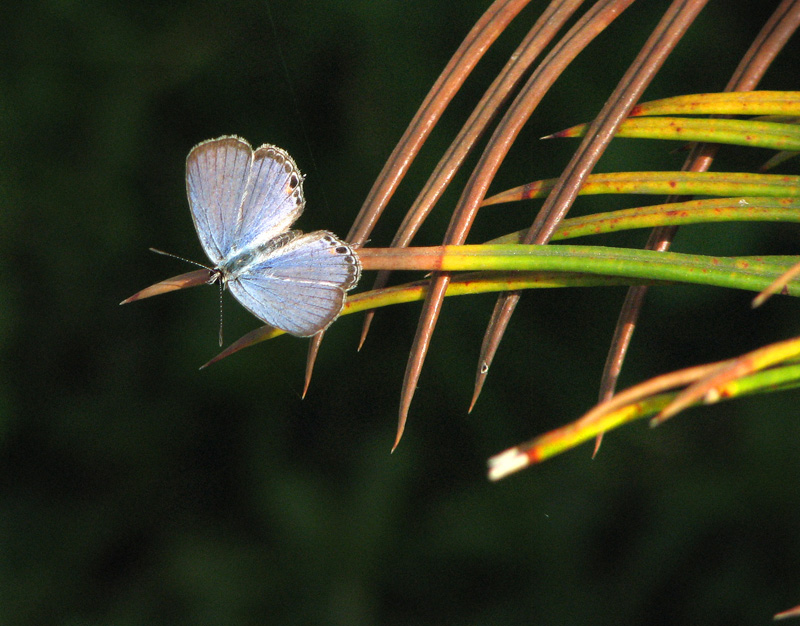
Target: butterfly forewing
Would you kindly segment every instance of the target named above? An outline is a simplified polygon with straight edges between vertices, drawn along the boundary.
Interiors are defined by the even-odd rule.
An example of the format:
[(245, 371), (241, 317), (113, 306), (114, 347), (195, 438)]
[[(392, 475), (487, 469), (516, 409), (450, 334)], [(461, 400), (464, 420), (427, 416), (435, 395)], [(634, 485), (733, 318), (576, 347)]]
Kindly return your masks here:
[(200, 143), (192, 149), (187, 158), (187, 193), (194, 223), (204, 250), (213, 263), (218, 264), (229, 254), (237, 242), (236, 238), (240, 232), (241, 210), (250, 175), (253, 152), (248, 142), (235, 136), (226, 136)]
[(228, 286), (236, 298), (255, 315), (267, 323), (297, 336), (310, 336), (327, 327), (340, 314), (345, 298), (345, 292), (356, 284), (360, 275), (360, 264), (357, 256), (350, 246), (328, 231), (319, 231), (292, 238), (288, 243), (271, 251), (228, 282)]
[(249, 180), (243, 202), (236, 237), (236, 247), (240, 249), (266, 242), (286, 230), (298, 219), (304, 208), (304, 199), (302, 187), (302, 177), (292, 158), (283, 150), (275, 146), (264, 144), (254, 152)]

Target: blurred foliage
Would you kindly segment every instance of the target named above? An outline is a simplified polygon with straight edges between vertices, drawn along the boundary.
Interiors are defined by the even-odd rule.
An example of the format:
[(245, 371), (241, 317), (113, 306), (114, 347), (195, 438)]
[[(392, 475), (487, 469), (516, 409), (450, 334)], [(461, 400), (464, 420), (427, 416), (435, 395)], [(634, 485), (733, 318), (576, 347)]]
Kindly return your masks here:
[[(173, 294), (120, 309), (116, 303), (148, 284), (188, 269), (146, 251), (150, 245), (203, 261), (184, 195), (184, 159), (199, 140), (229, 133), (287, 148), (307, 174), (307, 209), (298, 226), (346, 232), (381, 165), (448, 58), (488, 4), (486, 0), (385, 2), (193, 0), (183, 3), (35, 0), (0, 5), (0, 478), (0, 624), (237, 624), (644, 623), (656, 615), (666, 623), (765, 623), (773, 613), (797, 603), (800, 577), (800, 509), (792, 488), (800, 470), (795, 392), (692, 411), (654, 432), (639, 424), (608, 436), (597, 460), (590, 461), (590, 445), (497, 485), (485, 481), (485, 458), (505, 447), (573, 419), (592, 404), (623, 289), (592, 289), (526, 294), (473, 415), (466, 417), (480, 338), (494, 300), (491, 295), (447, 302), (423, 375), (404, 440), (391, 457), (398, 393), (419, 304), (382, 311), (362, 352), (355, 352), (360, 320), (343, 318), (326, 336), (308, 397), (300, 401), (306, 342), (287, 337), (251, 349), (199, 373), (196, 368), (216, 352), (217, 298), (215, 289)], [(731, 356), (798, 333), (795, 300), (777, 299), (754, 313), (747, 294), (693, 287), (653, 289), (621, 381), (625, 385), (664, 371)], [(558, 174), (573, 148), (535, 138), (589, 118), (600, 107), (668, 3), (634, 4), (554, 86), (498, 176), (495, 190)], [(648, 98), (721, 89), (775, 2), (711, 2), (647, 94)], [(410, 172), (372, 242), (384, 245), (439, 154), (544, 3), (532, 3), (482, 62)], [(699, 253), (708, 242), (730, 254), (797, 254), (797, 229), (787, 226), (686, 227), (673, 249)], [(684, 156), (646, 142), (620, 142), (609, 151), (602, 170), (677, 168)], [(477, 219), (475, 242), (526, 226), (531, 212), (523, 205)], [(798, 40), (793, 41), (761, 84), (763, 89), (797, 89)], [(258, 324), (229, 297), (224, 311), (227, 342)], [(753, 169), (757, 151), (725, 151), (718, 169)], [(616, 198), (579, 198), (575, 213), (620, 208)], [(420, 233), (419, 244), (436, 242), (450, 217), (442, 211)]]

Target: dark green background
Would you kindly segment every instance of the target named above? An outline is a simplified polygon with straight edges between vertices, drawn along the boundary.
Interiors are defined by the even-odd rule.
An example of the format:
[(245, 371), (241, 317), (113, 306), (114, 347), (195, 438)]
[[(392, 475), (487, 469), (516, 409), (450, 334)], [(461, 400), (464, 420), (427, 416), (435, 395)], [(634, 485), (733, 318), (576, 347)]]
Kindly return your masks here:
[[(492, 295), (447, 301), (416, 394), (404, 440), (391, 457), (399, 390), (420, 305), (404, 305), (380, 312), (363, 351), (355, 352), (361, 319), (345, 317), (327, 333), (308, 397), (300, 400), (307, 341), (287, 337), (257, 346), (202, 372), (196, 368), (217, 352), (217, 291), (200, 288), (119, 308), (117, 302), (150, 283), (189, 270), (185, 264), (147, 252), (151, 245), (204, 262), (185, 200), (184, 157), (196, 142), (230, 132), (287, 148), (307, 174), (307, 210), (298, 227), (346, 233), (377, 173), (432, 83), (488, 1), (120, 2), (55, 0), (1, 4), (0, 16), (0, 624), (481, 624), (768, 623), (772, 614), (800, 602), (800, 462), (796, 391), (690, 411), (654, 432), (639, 423), (610, 434), (595, 462), (587, 445), (495, 485), (485, 480), (486, 457), (578, 416), (592, 404), (623, 289), (526, 293), (473, 414), (466, 414), (482, 332), (494, 301)], [(780, 299), (753, 313), (749, 294), (677, 286), (652, 291), (622, 379), (626, 385), (661, 372), (736, 354), (798, 333), (796, 300)], [(558, 174), (577, 142), (538, 142), (538, 136), (592, 118), (668, 3), (643, 1), (629, 10), (556, 85), (521, 136), (492, 191)], [(648, 98), (721, 89), (775, 2), (717, 0), (711, 3), (649, 91)], [(433, 135), (373, 235), (371, 245), (386, 245), (422, 183), (476, 100), (545, 4), (534, 1), (488, 55)], [(686, 228), (675, 250), (737, 254), (798, 253), (798, 230), (781, 225)], [(598, 170), (678, 168), (684, 156), (671, 144), (624, 141), (613, 147)], [(528, 225), (539, 202), (488, 208), (469, 241), (477, 242)], [(798, 43), (794, 40), (762, 84), (764, 88), (798, 89)], [(420, 244), (440, 241), (458, 192), (453, 190), (418, 236)], [(226, 342), (259, 325), (228, 296), (225, 309)], [(729, 149), (716, 167), (748, 170), (768, 153)], [(578, 200), (576, 213), (620, 207), (618, 198)], [(607, 240), (614, 245), (643, 245), (645, 232)]]

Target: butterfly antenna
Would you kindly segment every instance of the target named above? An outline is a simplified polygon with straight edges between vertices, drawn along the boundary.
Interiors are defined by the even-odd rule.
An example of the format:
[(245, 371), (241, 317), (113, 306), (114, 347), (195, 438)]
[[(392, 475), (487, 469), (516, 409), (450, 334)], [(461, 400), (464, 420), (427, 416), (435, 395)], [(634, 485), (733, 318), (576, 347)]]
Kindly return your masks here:
[(208, 270), (212, 272), (215, 270), (207, 266), (202, 264), (185, 258), (180, 256), (157, 249), (151, 247), (149, 250), (160, 255), (174, 258), (185, 262)]
[[(156, 249), (151, 247), (150, 251), (158, 254), (174, 258), (205, 269), (212, 273), (212, 282), (218, 278), (218, 276), (214, 276), (218, 272), (215, 270), (205, 265), (177, 255)], [(219, 280), (220, 298), (220, 303), (219, 342), (220, 348), (223, 344), (223, 325), (222, 321), (223, 293), (224, 286), (222, 280)]]
[(223, 283), (220, 279), (219, 284), (219, 308), (220, 312), (219, 321), (219, 346), (222, 347), (223, 343)]

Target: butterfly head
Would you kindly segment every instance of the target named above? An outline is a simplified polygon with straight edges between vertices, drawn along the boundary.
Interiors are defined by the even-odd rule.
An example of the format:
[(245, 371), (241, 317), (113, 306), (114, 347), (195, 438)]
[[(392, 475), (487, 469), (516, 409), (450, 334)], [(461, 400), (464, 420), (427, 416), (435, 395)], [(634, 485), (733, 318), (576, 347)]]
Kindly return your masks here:
[(216, 283), (220, 284), (221, 288), (224, 288), (226, 281), (224, 272), (220, 268), (216, 268), (212, 269), (208, 268), (210, 272), (210, 276), (207, 280), (207, 284), (212, 285)]

